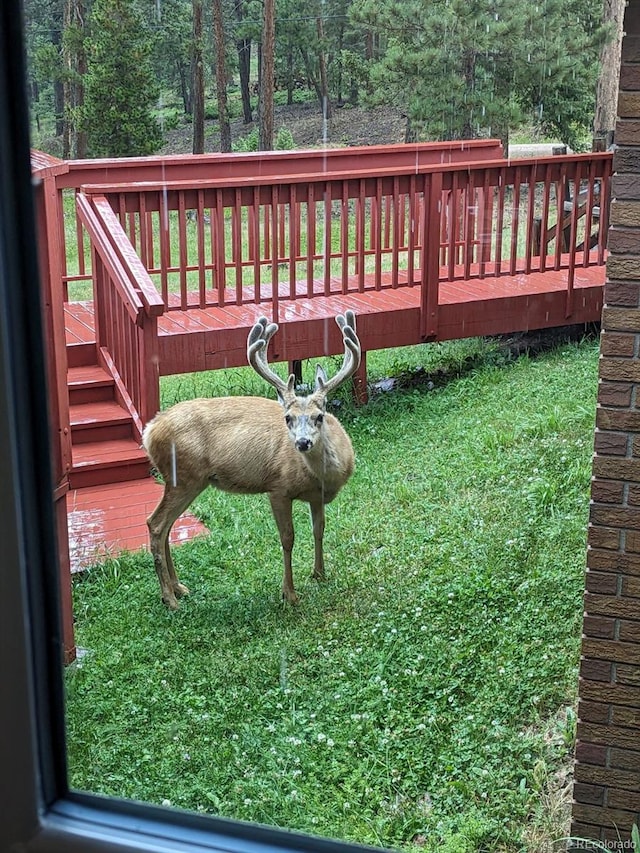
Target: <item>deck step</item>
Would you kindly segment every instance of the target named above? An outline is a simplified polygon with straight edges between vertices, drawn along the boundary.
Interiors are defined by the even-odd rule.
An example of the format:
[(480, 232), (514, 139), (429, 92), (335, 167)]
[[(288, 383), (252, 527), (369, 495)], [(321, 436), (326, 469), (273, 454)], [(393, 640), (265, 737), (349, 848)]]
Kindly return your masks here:
[(72, 434), (72, 444), (80, 444), (104, 440), (132, 438), (132, 417), (114, 399), (105, 401), (89, 402), (70, 406), (70, 419)]
[(83, 350), (83, 358), (71, 358), (67, 376), (70, 403), (69, 410), (72, 445), (72, 464), (69, 476), (70, 488), (76, 489), (123, 482), (149, 476), (150, 464), (134, 433), (132, 417), (115, 399), (115, 381), (109, 373), (97, 365), (94, 346), (92, 360), (89, 349)]
[(74, 368), (80, 366), (85, 366), (96, 365), (97, 361), (96, 346), (95, 342), (85, 342), (69, 344), (67, 347), (67, 360), (69, 368)]
[(149, 476), (150, 464), (144, 451), (134, 439), (122, 439), (104, 440), (73, 445), (72, 454), (72, 469), (70, 473), (70, 486), (74, 489), (141, 478)]
[(95, 365), (85, 365), (68, 368), (67, 379), (69, 390), (70, 405), (110, 400), (114, 399), (115, 382), (112, 376), (99, 366)]

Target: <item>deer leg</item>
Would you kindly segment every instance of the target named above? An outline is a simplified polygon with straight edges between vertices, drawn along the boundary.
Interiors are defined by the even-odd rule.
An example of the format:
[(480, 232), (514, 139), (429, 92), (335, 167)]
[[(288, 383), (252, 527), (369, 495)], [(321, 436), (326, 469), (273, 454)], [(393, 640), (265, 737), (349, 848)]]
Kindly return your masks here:
[(271, 494), (269, 497), (273, 514), (279, 533), (283, 552), (284, 568), (282, 591), (283, 599), (295, 605), (299, 600), (294, 588), (292, 569), (292, 553), (294, 542), (294, 532), (292, 514), (292, 502), (289, 498)]
[(165, 544), (165, 559), (170, 581), (173, 587), (176, 598), (180, 598), (190, 593), (188, 587), (180, 582), (177, 576), (172, 558), (171, 550), (169, 541), (169, 537), (168, 535)]
[(314, 569), (312, 575), (315, 579), (324, 580), (325, 576), (323, 553), (323, 539), (325, 524), (325, 517), (324, 502), (320, 501), (310, 503), (314, 540)]
[(170, 552), (169, 541), (170, 530), (178, 517), (189, 505), (201, 490), (178, 485), (176, 487), (166, 484), (162, 499), (147, 521), (150, 537), (150, 548), (161, 589), (162, 599), (169, 609), (174, 610), (178, 608), (177, 597), (185, 594), (188, 590), (178, 580)]

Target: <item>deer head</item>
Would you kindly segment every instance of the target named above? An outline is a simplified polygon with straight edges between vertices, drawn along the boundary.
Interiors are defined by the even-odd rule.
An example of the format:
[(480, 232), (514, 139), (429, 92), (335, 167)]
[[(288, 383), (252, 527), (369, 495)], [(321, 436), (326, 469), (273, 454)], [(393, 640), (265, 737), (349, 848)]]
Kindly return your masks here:
[(268, 323), (268, 319), (262, 316), (253, 327), (248, 337), (247, 350), (248, 361), (257, 373), (276, 389), (279, 401), (284, 411), (284, 417), (291, 441), (300, 453), (311, 453), (319, 444), (325, 418), (327, 396), (357, 371), (361, 358), (361, 348), (356, 332), (355, 316), (353, 311), (347, 310), (344, 315), (337, 315), (336, 321), (342, 333), (344, 345), (344, 359), (341, 369), (329, 380), (320, 364), (316, 369), (314, 392), (307, 396), (300, 396), (295, 393), (295, 377), (292, 373), (286, 382), (269, 367), (267, 356), (269, 342), (278, 329), (276, 323)]

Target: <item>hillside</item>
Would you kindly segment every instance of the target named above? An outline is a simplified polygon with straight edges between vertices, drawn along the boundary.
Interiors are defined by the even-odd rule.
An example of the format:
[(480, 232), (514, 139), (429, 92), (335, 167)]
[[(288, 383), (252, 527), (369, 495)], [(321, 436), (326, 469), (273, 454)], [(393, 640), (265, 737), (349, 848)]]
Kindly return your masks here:
[[(316, 101), (289, 106), (276, 106), (274, 113), (274, 126), (275, 132), (284, 127), (292, 133), (296, 148), (318, 147), (323, 145), (338, 146), (348, 145), (353, 146), (404, 142), (405, 120), (398, 109), (386, 106), (369, 109), (347, 106), (335, 108), (333, 116), (324, 128), (321, 114)], [(159, 154), (191, 153), (191, 125), (182, 125), (178, 128), (165, 131), (165, 143)], [(219, 151), (217, 120), (205, 121), (205, 152)], [(236, 141), (249, 133), (256, 123), (245, 125), (241, 118), (232, 122), (232, 141)]]

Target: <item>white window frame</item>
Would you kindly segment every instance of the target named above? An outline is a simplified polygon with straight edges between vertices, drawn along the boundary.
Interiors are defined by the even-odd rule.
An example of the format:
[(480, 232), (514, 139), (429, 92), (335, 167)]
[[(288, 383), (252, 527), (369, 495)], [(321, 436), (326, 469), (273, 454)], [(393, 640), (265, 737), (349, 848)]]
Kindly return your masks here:
[(0, 853), (113, 853), (223, 851), (248, 851), (252, 853), (357, 850), (359, 846), (246, 823), (241, 823), (127, 801), (69, 791), (67, 780), (62, 674), (62, 644), (58, 600), (58, 569), (52, 503), (44, 348), (38, 307), (40, 301), (30, 178), (28, 124), (24, 83), (22, 12), (19, 0), (0, 0)]

